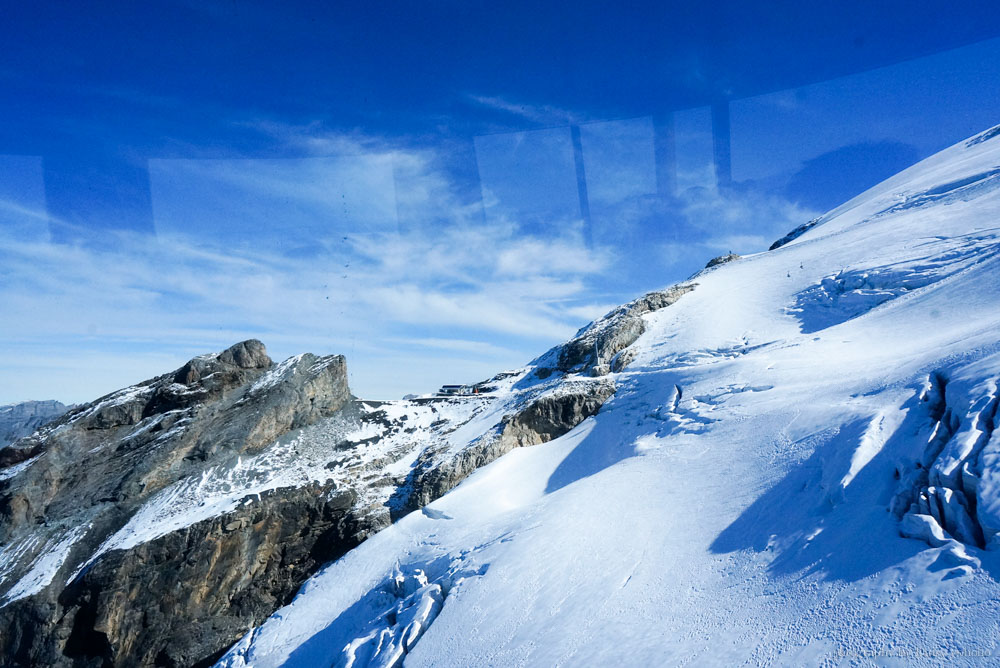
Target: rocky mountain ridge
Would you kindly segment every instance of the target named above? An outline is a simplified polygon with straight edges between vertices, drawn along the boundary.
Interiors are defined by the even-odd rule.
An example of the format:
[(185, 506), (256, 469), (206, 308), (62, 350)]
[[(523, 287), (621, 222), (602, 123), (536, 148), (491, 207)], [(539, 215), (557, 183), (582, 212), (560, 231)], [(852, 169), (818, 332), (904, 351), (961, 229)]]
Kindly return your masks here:
[(66, 412), (70, 407), (54, 400), (44, 401), (27, 401), (0, 407), (0, 448), (31, 434), (44, 425)]
[(275, 365), (260, 342), (251, 339), (216, 354), (198, 356), (176, 370), (77, 407), (46, 427), (0, 450), (0, 624), (10, 630), (0, 638), (0, 653), (11, 666), (207, 666), (238, 638), (290, 599), (311, 574), (396, 520), (438, 498), (479, 468), (515, 448), (545, 442), (565, 433), (596, 412), (615, 390), (608, 380), (557, 372), (538, 379), (532, 367), (499, 375), (478, 385), (484, 392), (466, 397), (436, 397), (394, 402), (365, 402), (350, 396), (343, 357), (300, 355)]
[[(144, 504), (175, 483), (261, 450), (283, 434), (339, 412), (351, 403), (343, 357), (298, 356), (276, 366), (259, 341), (250, 340), (218, 353), (194, 358), (179, 369), (78, 407), (33, 434), (0, 450), (0, 460), (6, 463), (0, 483), (0, 622), (7, 631), (0, 638), (0, 653), (10, 665), (146, 665), (173, 661), (167, 631), (185, 620), (197, 626), (197, 611), (185, 617), (184, 606), (197, 605), (194, 590), (205, 584), (196, 578), (171, 577), (169, 563), (195, 562), (211, 569), (211, 541), (198, 540), (185, 552), (172, 550), (149, 561), (145, 550), (116, 550), (109, 541)], [(166, 631), (153, 622), (152, 610), (173, 600)], [(187, 636), (181, 644), (198, 652)]]

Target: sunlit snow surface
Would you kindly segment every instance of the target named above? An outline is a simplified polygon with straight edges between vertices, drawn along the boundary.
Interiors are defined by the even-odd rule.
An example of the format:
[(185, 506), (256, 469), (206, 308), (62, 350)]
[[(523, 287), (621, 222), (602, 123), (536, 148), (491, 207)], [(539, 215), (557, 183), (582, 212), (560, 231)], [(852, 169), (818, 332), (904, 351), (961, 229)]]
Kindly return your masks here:
[[(929, 533), (921, 540), (901, 537), (901, 519), (890, 508), (922, 474), (928, 485), (977, 484), (984, 544), (991, 523), (1000, 530), (1000, 441), (992, 437), (1000, 367), (1000, 137), (961, 144), (934, 156), (833, 211), (803, 236), (776, 251), (755, 255), (698, 276), (698, 287), (673, 305), (649, 315), (632, 364), (615, 378), (620, 389), (598, 415), (557, 441), (512, 452), (478, 472), (447, 496), (379, 533), (311, 579), (292, 603), (238, 643), (220, 663), (230, 667), (367, 665), (447, 666), (566, 665), (986, 665), (1000, 657), (1000, 563), (998, 552)], [(903, 520), (912, 536), (930, 516), (911, 513)], [(941, 378), (951, 380), (938, 404), (928, 389)], [(930, 447), (949, 420), (956, 428)], [(947, 417), (935, 416), (936, 405), (947, 406)]]

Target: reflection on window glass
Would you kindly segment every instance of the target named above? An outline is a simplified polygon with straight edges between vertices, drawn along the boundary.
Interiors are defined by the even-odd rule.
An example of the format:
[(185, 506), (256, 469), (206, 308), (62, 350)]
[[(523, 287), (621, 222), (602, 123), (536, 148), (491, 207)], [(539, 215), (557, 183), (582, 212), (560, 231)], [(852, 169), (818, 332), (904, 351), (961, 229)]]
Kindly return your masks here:
[(948, 145), (995, 123), (1000, 94), (995, 82), (1000, 79), (1000, 41), (992, 40), (960, 49), (846, 77), (732, 102), (733, 167), (735, 180), (755, 183), (792, 201), (821, 210), (829, 209)]
[[(348, 353), (358, 394), (386, 397), (427, 390), (521, 364), (613, 305), (694, 274), (714, 254), (760, 252), (783, 234), (960, 138), (995, 124), (1000, 101), (1000, 31), (988, 17), (933, 16), (915, 7), (904, 16), (871, 5), (856, 17), (840, 10), (818, 15), (825, 30), (799, 31), (800, 17), (734, 7), (722, 25), (714, 12), (645, 7), (604, 23), (582, 8), (554, 42), (541, 43), (533, 32), (550, 9), (483, 18), (429, 7), (416, 23), (402, 7), (376, 15), (360, 10), (236, 5), (187, 8), (149, 32), (142, 9), (129, 9), (95, 42), (66, 28), (100, 18), (71, 6), (59, 30), (26, 9), (3, 26), (13, 55), (0, 73), (10, 100), (0, 134), (0, 307), (13, 328), (0, 329), (0, 347), (13, 359), (46, 359), (68, 371), (63, 383), (40, 383), (31, 393), (79, 402), (173, 363), (246, 337), (263, 338), (278, 358), (306, 350)], [(0, 390), (0, 402), (23, 399), (23, 389)], [(129, 363), (105, 364), (117, 352)]]
[(592, 220), (594, 243), (603, 248), (633, 245), (640, 230), (632, 210), (642, 206), (643, 200), (656, 195), (656, 178), (653, 129), (651, 117), (616, 121), (591, 123), (581, 126), (582, 156), (585, 168), (587, 190)]
[(673, 118), (676, 156), (676, 189), (680, 194), (691, 188), (715, 188), (716, 178), (713, 153), (712, 119), (709, 106), (700, 108), (684, 110), (675, 113)]
[(155, 160), (149, 163), (156, 225), (159, 234), (183, 235), (210, 243), (248, 247), (267, 247), (277, 252), (307, 254), (328, 246), (344, 235), (397, 231), (395, 192), (392, 156), (375, 154), (338, 157), (266, 160), (258, 159), (213, 160)]
[(543, 237), (561, 236), (580, 227), (581, 214), (571, 135), (568, 127), (518, 133), (491, 134), (475, 138), (476, 153), (487, 221), (500, 229), (514, 222), (518, 232)]

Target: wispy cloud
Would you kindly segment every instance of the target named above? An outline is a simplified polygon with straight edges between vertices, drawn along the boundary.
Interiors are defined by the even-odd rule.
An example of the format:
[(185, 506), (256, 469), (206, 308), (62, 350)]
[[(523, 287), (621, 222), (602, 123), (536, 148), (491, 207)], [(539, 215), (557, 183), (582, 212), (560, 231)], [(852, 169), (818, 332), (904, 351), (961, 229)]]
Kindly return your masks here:
[[(271, 128), (291, 141), (355, 152), (353, 157), (338, 156), (284, 161), (250, 160), (162, 161), (152, 169), (157, 238), (110, 232), (97, 243), (71, 246), (24, 240), (6, 227), (0, 230), (0, 341), (11, 356), (50, 360), (57, 368), (78, 370), (76, 374), (37, 371), (61, 380), (47, 394), (71, 401), (84, 400), (146, 376), (149, 365), (134, 362), (145, 354), (161, 363), (166, 355), (177, 360), (251, 336), (263, 339), (277, 358), (305, 350), (347, 353), (357, 393), (428, 391), (441, 382), (478, 379), (488, 354), (492, 373), (499, 366), (519, 365), (580, 326), (578, 307), (587, 303), (588, 279), (607, 266), (606, 255), (587, 250), (572, 233), (543, 240), (518, 235), (516, 221), (483, 224), (480, 203), (464, 200), (433, 152), (328, 135), (302, 138), (292, 129)], [(0, 402), (25, 398), (26, 384), (16, 384), (10, 356), (0, 364), (4, 384)], [(310, 215), (316, 222), (307, 254), (282, 243)], [(430, 222), (400, 231), (394, 216), (401, 205), (415, 221)], [(393, 219), (377, 227), (365, 222), (373, 210)], [(343, 205), (346, 189), (357, 204), (374, 203), (360, 212)], [(342, 224), (323, 228), (323, 215), (331, 219), (340, 214)], [(117, 352), (122, 364), (96, 364)], [(390, 180), (369, 177), (388, 170)], [(24, 210), (22, 215), (40, 217), (41, 212)]]
[[(521, 365), (621, 300), (686, 276), (688, 266), (724, 250), (754, 250), (808, 218), (808, 213), (778, 198), (750, 191), (693, 188), (667, 200), (626, 187), (595, 214), (596, 247), (585, 246), (579, 220), (553, 220), (543, 228), (523, 224), (510, 188), (505, 202), (472, 197), (444, 166), (448, 157), (434, 150), (391, 143), (382, 139), (330, 133), (317, 126), (288, 126), (270, 123), (256, 127), (308, 156), (289, 160), (160, 160), (150, 168), (158, 237), (109, 232), (95, 243), (65, 246), (18, 234), (16, 224), (0, 226), (0, 403), (35, 396), (80, 402), (183, 362), (186, 358), (251, 336), (263, 339), (277, 358), (304, 351), (348, 354), (352, 385), (359, 396), (386, 397), (430, 390), (444, 382), (475, 381), (504, 368)], [(0, 203), (5, 215), (37, 224), (49, 216), (35, 206), (13, 200)], [(637, 284), (624, 280), (636, 265), (647, 271)], [(673, 225), (684, 234), (667, 234)]]
[(583, 115), (569, 110), (549, 105), (539, 105), (514, 102), (498, 96), (470, 95), (466, 98), (479, 106), (502, 112), (540, 124), (547, 125), (565, 125), (583, 122), (587, 120)]
[[(487, 347), (492, 340), (506, 340), (507, 363), (520, 364), (544, 346), (571, 333), (580, 322), (553, 297), (584, 296), (586, 286), (575, 269), (572, 277), (557, 271), (528, 278), (498, 276), (496, 257), (474, 240), (465, 247), (457, 240), (475, 235), (452, 234), (429, 262), (420, 250), (428, 244), (408, 244), (392, 237), (366, 239), (364, 243), (387, 248), (410, 247), (409, 252), (391, 251), (385, 263), (380, 256), (364, 257), (365, 248), (338, 255), (324, 254), (305, 260), (242, 250), (222, 252), (182, 238), (117, 239), (115, 252), (2, 239), (3, 282), (0, 286), (0, 304), (5, 315), (0, 335), (7, 350), (39, 349), (47, 341), (44, 355), (68, 367), (81, 363), (87, 347), (176, 351), (180, 357), (218, 348), (250, 335), (264, 339), (280, 357), (321, 343), (317, 352), (346, 352), (349, 347), (377, 375), (407, 376), (398, 369), (380, 368), (378, 357), (398, 353), (400, 340), (449, 340), (468, 341), (471, 334)], [(73, 394), (66, 399), (80, 400), (142, 377), (129, 374), (124, 364), (104, 368), (106, 379), (89, 375), (59, 389)], [(438, 357), (451, 358), (439, 373), (445, 378), (461, 374), (462, 361), (482, 351), (459, 342), (451, 351), (437, 345)], [(4, 400), (19, 398), (9, 366), (1, 371), (8, 379)], [(418, 378), (409, 378), (415, 391), (432, 389)], [(366, 382), (361, 377), (357, 390), (364, 393)]]

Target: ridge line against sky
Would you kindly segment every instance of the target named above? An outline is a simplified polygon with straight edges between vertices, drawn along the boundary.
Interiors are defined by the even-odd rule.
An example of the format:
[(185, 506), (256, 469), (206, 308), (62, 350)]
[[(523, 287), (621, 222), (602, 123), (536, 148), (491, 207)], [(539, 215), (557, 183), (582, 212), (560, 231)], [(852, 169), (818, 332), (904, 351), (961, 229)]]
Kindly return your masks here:
[[(131, 206), (100, 185), (100, 174), (85, 172), (80, 183), (54, 183), (47, 157), (0, 153), (0, 344), (0, 404), (36, 397), (79, 402), (177, 366), (190, 357), (251, 337), (263, 339), (277, 359), (307, 350), (347, 354), (352, 386), (358, 395), (381, 399), (432, 390), (442, 383), (475, 381), (525, 363), (612, 306), (687, 276), (721, 252), (759, 252), (785, 232), (950, 143), (997, 123), (992, 110), (1000, 107), (1000, 40), (994, 39), (880, 69), (731, 103), (733, 184), (719, 188), (714, 174), (712, 117), (707, 107), (673, 113), (670, 128), (677, 163), (672, 189), (665, 193), (657, 171), (657, 122), (649, 115), (606, 121), (595, 110), (570, 109), (509, 90), (466, 90), (460, 117), (441, 117), (438, 133), (335, 131), (330, 118), (270, 117), (231, 107), (207, 124), (203, 137), (173, 138), (169, 126), (149, 131), (165, 148), (160, 158), (128, 153), (132, 127), (116, 135), (101, 105), (66, 117), (98, 153), (121, 150), (126, 164), (144, 164), (146, 186), (130, 172), (111, 173), (113, 186), (146, 188), (151, 221), (130, 226)], [(69, 188), (88, 188), (88, 175), (99, 182), (88, 218), (61, 207), (57, 195)], [(570, 121), (581, 124), (578, 132), (591, 220), (583, 226)], [(188, 113), (222, 111), (209, 100), (183, 100), (164, 91), (141, 104), (193, 104)], [(511, 131), (495, 112), (541, 124), (554, 115), (567, 124)], [(101, 86), (115, 98), (141, 96), (134, 90), (80, 80), (79, 87)], [(234, 133), (212, 139), (221, 122)], [(472, 120), (480, 127), (475, 135), (462, 134)], [(251, 146), (267, 148), (246, 157)]]

